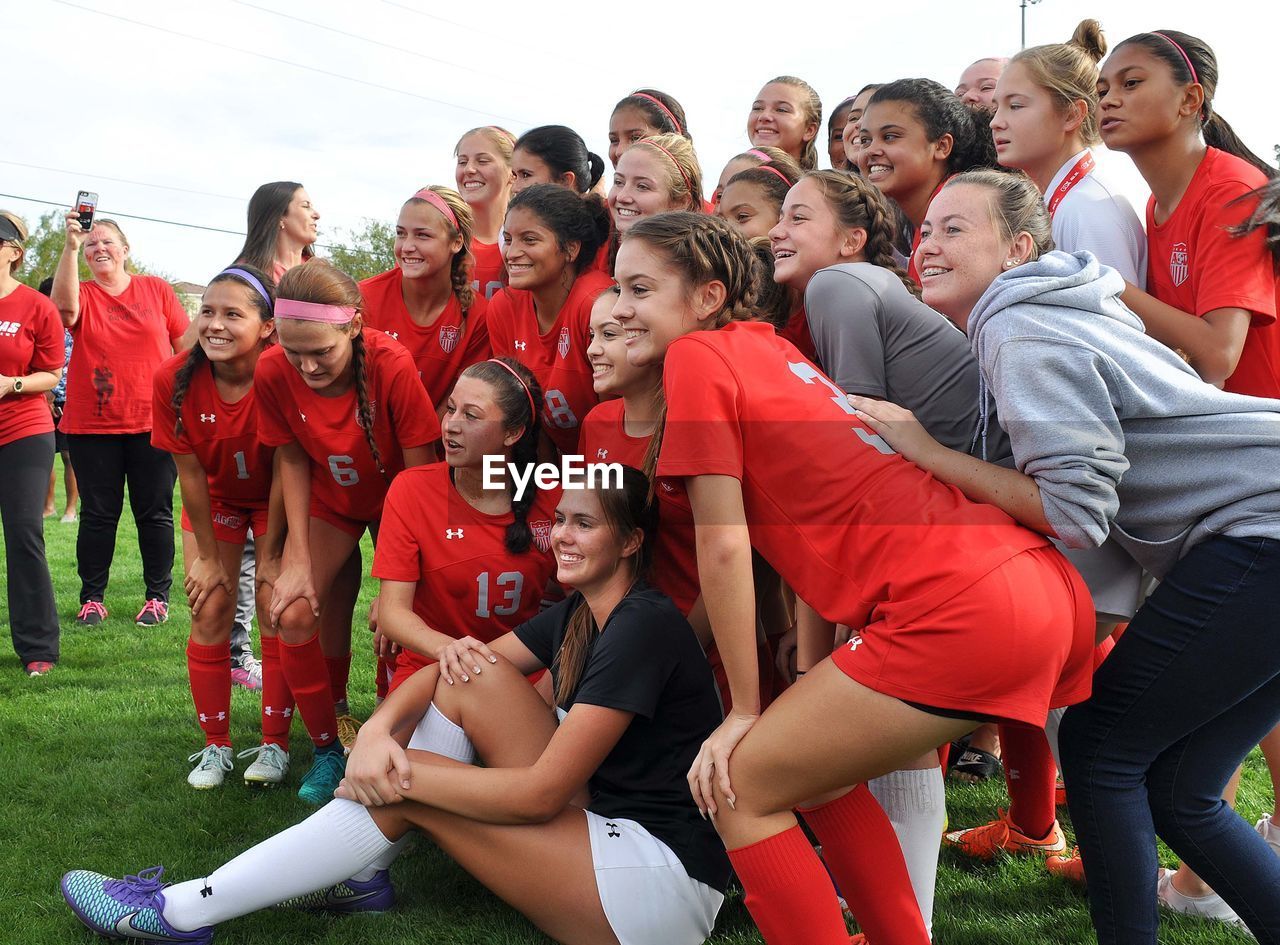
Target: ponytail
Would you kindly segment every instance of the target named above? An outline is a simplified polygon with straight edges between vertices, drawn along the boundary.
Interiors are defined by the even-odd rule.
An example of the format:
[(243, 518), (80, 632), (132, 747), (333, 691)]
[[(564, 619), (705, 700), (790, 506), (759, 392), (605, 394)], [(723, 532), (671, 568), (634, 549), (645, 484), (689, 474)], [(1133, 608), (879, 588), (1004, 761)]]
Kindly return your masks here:
[(1274, 272), (1280, 277), (1280, 177), (1273, 176), (1268, 183), (1257, 189), (1232, 201), (1233, 204), (1254, 199), (1258, 201), (1254, 211), (1245, 222), (1229, 229), (1233, 236), (1241, 237), (1259, 229), (1263, 230), (1263, 236), (1265, 244), (1272, 257)]

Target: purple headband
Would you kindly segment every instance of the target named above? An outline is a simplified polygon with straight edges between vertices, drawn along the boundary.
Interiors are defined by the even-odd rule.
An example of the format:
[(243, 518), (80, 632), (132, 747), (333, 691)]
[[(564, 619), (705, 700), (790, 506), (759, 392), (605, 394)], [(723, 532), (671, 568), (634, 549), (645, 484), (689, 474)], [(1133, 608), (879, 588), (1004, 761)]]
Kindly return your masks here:
[(428, 188), (422, 188), (414, 194), (412, 199), (420, 199), (426, 201), (442, 213), (456, 231), (461, 229), (454, 211), (442, 197), (435, 191)]
[(218, 276), (227, 275), (235, 276), (246, 282), (259, 293), (265, 302), (267, 303), (268, 309), (272, 309), (272, 301), (269, 294), (261, 282), (254, 276), (246, 270), (234, 267), (230, 267), (222, 271)]
[(1197, 72), (1189, 56), (1180, 44), (1164, 33), (1157, 31), (1153, 31), (1153, 34), (1159, 36), (1164, 39), (1174, 47), (1180, 54), (1187, 65), (1191, 75), (1193, 84), (1200, 84)]

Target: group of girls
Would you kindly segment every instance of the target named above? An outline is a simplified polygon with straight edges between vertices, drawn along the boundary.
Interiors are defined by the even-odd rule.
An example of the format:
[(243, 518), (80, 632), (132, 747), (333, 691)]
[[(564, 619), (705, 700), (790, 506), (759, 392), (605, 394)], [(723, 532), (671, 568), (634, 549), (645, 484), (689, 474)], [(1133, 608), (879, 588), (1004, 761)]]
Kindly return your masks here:
[[(1070, 42), (974, 63), (956, 93), (926, 78), (868, 86), (841, 104), (845, 127), (827, 141), (848, 169), (816, 170), (822, 104), (799, 78), (767, 82), (749, 112), (749, 148), (726, 166), (708, 208), (683, 109), (656, 89), (620, 101), (609, 124), (613, 183), (601, 197), (602, 163), (569, 128), (473, 129), (457, 143), (457, 189), (421, 188), (399, 210), (393, 270), (359, 285), (321, 261), (290, 267), (277, 281), (241, 262), (212, 281), (198, 317), (198, 346), (172, 360), (156, 392), (187, 503), (192, 690), (208, 744), (192, 777), (210, 786), (231, 766), (222, 637), (243, 527), (257, 522), (264, 639), (264, 745), (252, 750), (283, 779), (289, 708), (296, 702), (316, 749), (301, 795), (325, 807), (198, 880), (165, 886), (160, 867), (120, 880), (82, 869), (65, 875), (61, 891), (83, 922), (102, 934), (207, 943), (217, 923), (281, 901), (340, 913), (384, 910), (396, 899), (388, 870), (416, 828), (557, 941), (698, 943), (710, 936), (732, 869), (766, 943), (848, 943), (838, 890), (870, 943), (929, 942), (943, 804), (938, 748), (991, 724), (1004, 740), (1014, 807), (991, 824), (946, 834), (962, 853), (1066, 853), (1053, 808), (1056, 750), (1082, 858), (1057, 857), (1085, 877), (1099, 942), (1156, 942), (1158, 833), (1261, 941), (1280, 940), (1280, 858), (1222, 799), (1239, 761), (1280, 722), (1280, 658), (1263, 638), (1280, 600), (1280, 399), (1275, 319), (1280, 187), (1213, 109), (1218, 63), (1202, 40), (1171, 30), (1136, 35), (1106, 54), (1097, 22), (1085, 21)], [(337, 579), (368, 527), (381, 591), (371, 613), (387, 695), (343, 759), (320, 629), (352, 622)], [(625, 465), (621, 483), (522, 493), (484, 478), (486, 457), (523, 467), (561, 453)], [(1091, 148), (1101, 141), (1132, 156), (1153, 189), (1145, 226), (1094, 172)], [(762, 637), (794, 635), (794, 685), (774, 678)], [(480, 273), (481, 245), (501, 246), (503, 268)], [(1144, 603), (1141, 574), (1159, 582)]]

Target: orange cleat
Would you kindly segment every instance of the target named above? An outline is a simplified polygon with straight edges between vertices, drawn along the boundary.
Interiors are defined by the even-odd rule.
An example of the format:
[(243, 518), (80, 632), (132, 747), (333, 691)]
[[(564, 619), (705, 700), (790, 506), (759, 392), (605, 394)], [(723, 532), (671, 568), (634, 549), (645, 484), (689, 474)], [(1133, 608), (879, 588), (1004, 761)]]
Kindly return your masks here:
[(1038, 839), (1025, 835), (1012, 823), (1006, 810), (1000, 810), (998, 820), (978, 827), (958, 830), (945, 833), (942, 841), (965, 855), (988, 860), (994, 858), (999, 849), (1011, 854), (1045, 855), (1060, 853), (1066, 849), (1065, 838), (1056, 820), (1046, 836)]
[(1051, 875), (1058, 876), (1080, 886), (1086, 886), (1086, 879), (1082, 860), (1079, 854), (1078, 848), (1073, 848), (1069, 854), (1064, 855), (1060, 854), (1047, 857), (1045, 861), (1046, 868)]

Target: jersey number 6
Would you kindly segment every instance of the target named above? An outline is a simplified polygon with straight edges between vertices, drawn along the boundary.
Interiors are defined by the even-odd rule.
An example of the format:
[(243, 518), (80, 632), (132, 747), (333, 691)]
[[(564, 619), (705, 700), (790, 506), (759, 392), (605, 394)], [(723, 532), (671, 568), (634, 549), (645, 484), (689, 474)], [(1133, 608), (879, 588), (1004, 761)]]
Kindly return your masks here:
[(328, 467), (335, 481), (340, 485), (346, 487), (352, 486), (360, 482), (358, 472), (354, 466), (354, 458), (348, 455), (330, 455), (328, 459)]

